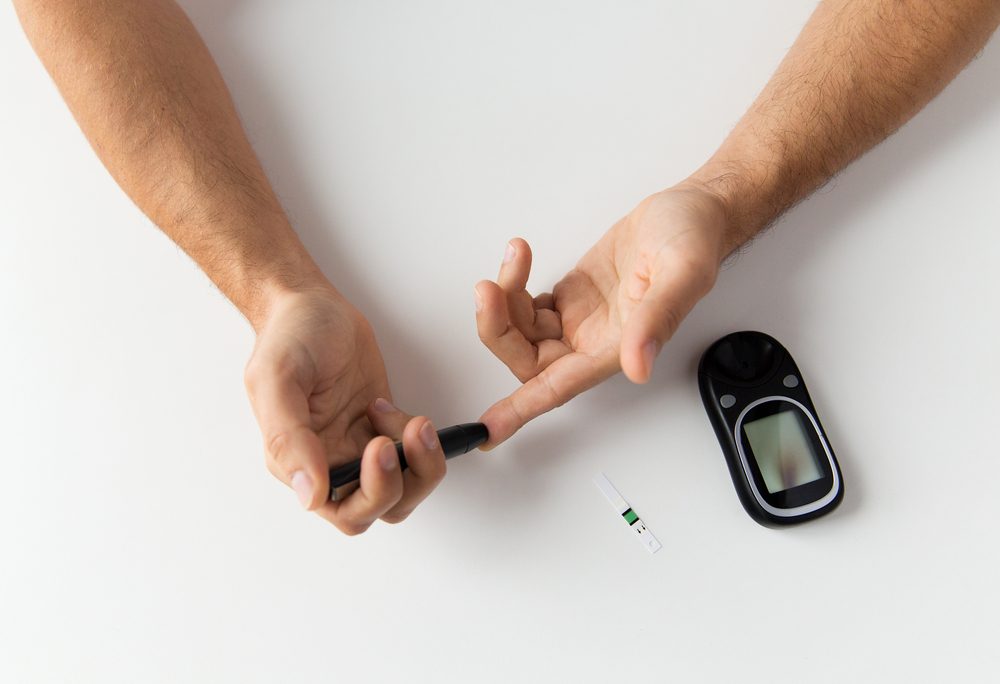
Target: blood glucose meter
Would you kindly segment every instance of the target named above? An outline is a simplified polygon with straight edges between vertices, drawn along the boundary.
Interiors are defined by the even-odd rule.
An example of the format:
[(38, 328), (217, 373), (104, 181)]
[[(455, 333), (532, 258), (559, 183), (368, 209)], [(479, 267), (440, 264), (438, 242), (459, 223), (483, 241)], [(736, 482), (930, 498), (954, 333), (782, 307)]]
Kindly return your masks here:
[(788, 351), (773, 337), (759, 332), (744, 331), (730, 334), (713, 343), (701, 358), (698, 371), (699, 386), (703, 402), (725, 456), (732, 479), (742, 504), (751, 517), (760, 524), (771, 527), (799, 523), (828, 513), (840, 503), (843, 495), (843, 480), (837, 460), (827, 439), (800, 372)]

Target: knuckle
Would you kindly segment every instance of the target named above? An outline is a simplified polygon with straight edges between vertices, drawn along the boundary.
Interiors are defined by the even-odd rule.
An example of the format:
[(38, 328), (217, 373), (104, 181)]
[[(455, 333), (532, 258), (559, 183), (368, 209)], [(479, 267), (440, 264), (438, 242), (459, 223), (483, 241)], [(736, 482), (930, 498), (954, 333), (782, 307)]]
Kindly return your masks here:
[(288, 451), (288, 447), (291, 440), (291, 435), (286, 431), (280, 431), (265, 438), (265, 449), (267, 464), (272, 473), (278, 472), (283, 473), (282, 463), (286, 458)]
[(528, 419), (525, 413), (517, 406), (517, 402), (513, 398), (509, 398), (504, 401), (503, 407), (507, 410), (509, 416), (513, 418), (513, 422), (516, 429), (518, 429), (527, 423)]
[(525, 384), (534, 377), (532, 372), (515, 364), (510, 364), (508, 367), (518, 380), (520, 383)]
[(442, 452), (438, 451), (428, 455), (431, 456), (423, 461), (420, 465), (419, 478), (421, 491), (429, 491), (438, 485), (445, 477), (447, 470), (446, 461)]
[(497, 327), (497, 322), (492, 320), (486, 320), (485, 316), (477, 322), (477, 333), (481, 341), (495, 354), (497, 353), (494, 348), (497, 341), (501, 336), (498, 332)]
[(283, 383), (294, 382), (299, 371), (299, 362), (290, 355), (277, 355), (258, 351), (251, 356), (244, 369), (244, 385), (252, 396), (258, 391), (265, 378), (271, 378)]
[(548, 395), (548, 404), (554, 407), (562, 406), (568, 399), (563, 396), (555, 387), (552, 382), (550, 373), (543, 372), (538, 375), (538, 379)]
[(694, 269), (691, 277), (702, 297), (709, 292), (715, 285), (718, 275), (715, 269), (703, 267), (698, 267)]
[(663, 311), (663, 323), (665, 335), (665, 339), (669, 339), (678, 329), (682, 319), (681, 315), (673, 308), (669, 308)]

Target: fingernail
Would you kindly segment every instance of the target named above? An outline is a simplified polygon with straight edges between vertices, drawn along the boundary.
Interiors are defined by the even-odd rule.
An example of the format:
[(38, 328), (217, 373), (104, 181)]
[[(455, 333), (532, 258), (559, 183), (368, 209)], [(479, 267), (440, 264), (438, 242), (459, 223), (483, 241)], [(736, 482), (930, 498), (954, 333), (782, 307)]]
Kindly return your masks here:
[(303, 508), (308, 508), (312, 501), (313, 485), (311, 478), (306, 472), (300, 470), (294, 472), (291, 477), (291, 484)]
[(389, 471), (393, 470), (398, 463), (398, 456), (394, 444), (388, 442), (380, 451), (378, 455), (379, 464), (384, 470)]
[(505, 264), (511, 261), (514, 257), (516, 252), (514, 246), (510, 243), (508, 243), (506, 249), (503, 261)]
[(647, 371), (651, 374), (655, 360), (657, 348), (655, 340), (651, 340), (644, 345), (642, 352), (644, 364)]
[(398, 411), (395, 406), (387, 400), (383, 398), (377, 398), (374, 403), (374, 408), (376, 412), (383, 413), (390, 413)]
[(482, 311), (483, 305), (482, 298), (478, 290), (478, 288), (474, 288), (475, 306), (477, 313)]
[(431, 422), (429, 420), (421, 427), (419, 434), (420, 438), (424, 445), (429, 450), (435, 450), (438, 446), (438, 438), (435, 430)]

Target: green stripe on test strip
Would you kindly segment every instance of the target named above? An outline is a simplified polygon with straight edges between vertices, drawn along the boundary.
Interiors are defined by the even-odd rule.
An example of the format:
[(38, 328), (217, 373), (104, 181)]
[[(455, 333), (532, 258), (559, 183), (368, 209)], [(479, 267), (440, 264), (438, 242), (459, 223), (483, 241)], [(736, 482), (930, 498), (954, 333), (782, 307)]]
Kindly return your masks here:
[(629, 524), (630, 525), (634, 524), (638, 519), (637, 514), (629, 507), (622, 515)]

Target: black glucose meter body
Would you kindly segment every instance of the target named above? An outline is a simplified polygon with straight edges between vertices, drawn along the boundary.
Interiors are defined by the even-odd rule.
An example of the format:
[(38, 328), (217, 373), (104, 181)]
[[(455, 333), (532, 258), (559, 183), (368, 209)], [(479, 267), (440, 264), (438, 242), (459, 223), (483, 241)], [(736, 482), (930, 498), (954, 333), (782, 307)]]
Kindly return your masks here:
[(774, 527), (798, 523), (832, 512), (843, 498), (843, 481), (835, 455), (827, 439), (800, 372), (788, 351), (774, 337), (758, 332), (744, 331), (730, 334), (713, 343), (701, 358), (698, 373), (701, 396), (726, 459), (732, 479), (742, 504), (751, 517), (763, 526)]

